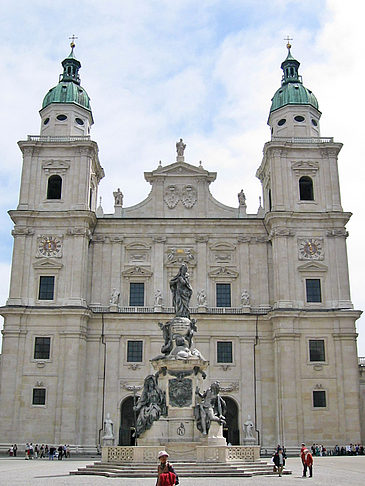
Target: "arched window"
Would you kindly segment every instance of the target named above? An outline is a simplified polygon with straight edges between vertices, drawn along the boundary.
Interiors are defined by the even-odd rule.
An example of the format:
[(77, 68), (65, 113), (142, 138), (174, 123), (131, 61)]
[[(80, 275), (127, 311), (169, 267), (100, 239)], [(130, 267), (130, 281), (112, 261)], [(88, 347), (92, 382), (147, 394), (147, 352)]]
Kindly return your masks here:
[(61, 199), (62, 185), (62, 178), (58, 175), (53, 175), (48, 178), (47, 194), (47, 199)]
[(300, 200), (314, 200), (313, 183), (312, 179), (308, 176), (304, 176), (299, 179), (299, 186)]

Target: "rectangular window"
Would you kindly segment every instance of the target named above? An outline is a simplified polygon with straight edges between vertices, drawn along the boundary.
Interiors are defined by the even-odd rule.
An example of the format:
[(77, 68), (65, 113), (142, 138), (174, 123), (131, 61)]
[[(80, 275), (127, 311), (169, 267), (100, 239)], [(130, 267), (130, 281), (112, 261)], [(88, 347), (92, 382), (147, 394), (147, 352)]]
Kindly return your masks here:
[(310, 361), (318, 362), (319, 361), (325, 361), (325, 349), (324, 340), (309, 340), (309, 347)]
[(130, 283), (130, 294), (129, 305), (132, 306), (144, 306), (144, 283)]
[(326, 403), (326, 392), (324, 391), (313, 391), (313, 407), (318, 408), (322, 407), (322, 408), (327, 406)]
[(216, 303), (217, 307), (231, 307), (231, 284), (227, 283), (217, 283), (216, 286)]
[(128, 341), (127, 346), (127, 362), (142, 362), (143, 346), (143, 341)]
[(223, 341), (223, 342), (218, 341), (217, 344), (217, 362), (220, 363), (231, 363), (233, 362), (232, 343), (232, 342)]
[(54, 293), (55, 277), (53, 276), (40, 276), (39, 287), (39, 292), (38, 299), (41, 300), (53, 300), (54, 298)]
[(321, 284), (320, 279), (306, 279), (306, 298), (307, 302), (320, 302), (322, 301), (321, 294)]
[(33, 391), (33, 395), (32, 404), (35, 405), (45, 405), (46, 401), (46, 389), (44, 388), (34, 388)]
[(51, 338), (49, 337), (36, 337), (35, 339), (34, 354), (34, 359), (43, 359), (48, 360), (50, 357), (50, 344)]

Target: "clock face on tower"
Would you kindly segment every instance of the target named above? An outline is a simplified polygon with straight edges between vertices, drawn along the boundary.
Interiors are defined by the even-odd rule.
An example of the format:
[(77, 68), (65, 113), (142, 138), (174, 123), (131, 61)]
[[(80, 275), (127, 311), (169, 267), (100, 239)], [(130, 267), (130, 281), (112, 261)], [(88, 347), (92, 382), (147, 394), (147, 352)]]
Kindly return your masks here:
[(303, 260), (307, 260), (312, 259), (321, 260), (324, 258), (323, 249), (323, 243), (321, 239), (315, 238), (308, 238), (299, 240), (299, 259)]
[(62, 256), (62, 244), (60, 238), (53, 236), (41, 236), (38, 241), (38, 255), (45, 257), (58, 257)]

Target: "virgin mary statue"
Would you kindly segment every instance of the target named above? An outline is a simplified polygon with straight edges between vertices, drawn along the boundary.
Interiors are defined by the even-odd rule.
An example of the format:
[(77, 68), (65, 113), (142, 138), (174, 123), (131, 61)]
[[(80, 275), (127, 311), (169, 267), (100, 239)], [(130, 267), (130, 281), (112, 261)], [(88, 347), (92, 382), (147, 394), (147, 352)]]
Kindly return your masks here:
[(189, 281), (189, 275), (187, 271), (188, 270), (186, 264), (182, 264), (180, 268), (178, 274), (170, 280), (170, 288), (172, 292), (173, 296), (173, 304), (175, 311), (177, 317), (186, 317), (190, 319), (189, 304), (192, 293), (192, 288)]

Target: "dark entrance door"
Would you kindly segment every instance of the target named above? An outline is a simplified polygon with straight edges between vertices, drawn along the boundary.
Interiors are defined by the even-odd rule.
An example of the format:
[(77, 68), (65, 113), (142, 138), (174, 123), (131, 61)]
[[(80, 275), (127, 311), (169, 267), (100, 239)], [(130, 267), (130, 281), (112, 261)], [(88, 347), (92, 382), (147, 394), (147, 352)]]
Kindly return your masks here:
[(232, 398), (228, 397), (222, 397), (225, 401), (227, 406), (226, 417), (226, 426), (224, 426), (223, 434), (229, 444), (233, 445), (240, 445), (240, 437), (238, 415), (239, 411), (236, 402)]
[(129, 445), (135, 445), (135, 433), (134, 422), (133, 401), (133, 397), (127, 397), (121, 404), (121, 417), (119, 433), (119, 444), (124, 446)]

